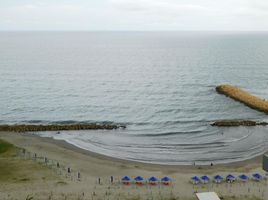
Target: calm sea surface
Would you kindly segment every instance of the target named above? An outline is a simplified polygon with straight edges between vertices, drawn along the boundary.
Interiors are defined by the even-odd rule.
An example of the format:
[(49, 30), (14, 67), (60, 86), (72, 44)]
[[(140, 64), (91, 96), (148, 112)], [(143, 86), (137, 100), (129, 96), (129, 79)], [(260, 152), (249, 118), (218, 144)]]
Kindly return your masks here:
[(128, 125), (125, 130), (102, 131), (77, 131), (63, 132), (59, 135), (47, 132), (38, 134), (65, 140), (70, 143), (85, 149), (113, 157), (144, 162), (168, 164), (196, 164), (222, 163), (247, 159), (259, 155), (268, 150), (268, 127), (217, 128), (209, 125), (216, 120), (229, 119), (246, 119), (268, 121), (268, 116), (256, 111), (215, 92), (215, 86), (224, 83), (236, 85), (264, 98), (268, 98), (268, 33), (159, 32), (0, 32), (0, 124), (29, 123), (64, 123), (79, 122), (120, 123)]

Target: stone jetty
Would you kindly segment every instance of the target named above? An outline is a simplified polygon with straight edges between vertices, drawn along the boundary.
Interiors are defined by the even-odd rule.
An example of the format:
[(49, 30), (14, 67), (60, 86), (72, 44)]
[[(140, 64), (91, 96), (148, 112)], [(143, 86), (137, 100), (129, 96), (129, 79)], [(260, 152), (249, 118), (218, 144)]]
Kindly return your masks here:
[(223, 120), (221, 121), (217, 121), (211, 124), (211, 126), (227, 127), (242, 126), (264, 126), (268, 125), (268, 123), (266, 122), (259, 122), (247, 120)]
[(0, 131), (15, 132), (28, 132), (47, 131), (53, 131), (72, 130), (93, 130), (104, 129), (109, 130), (121, 128), (126, 128), (126, 126), (124, 125), (104, 124), (97, 124), (91, 123), (93, 124), (71, 124), (65, 125), (56, 124), (42, 125), (31, 125), (27, 124), (5, 125), (0, 125)]
[(216, 91), (219, 93), (231, 98), (244, 104), (251, 108), (268, 114), (268, 101), (259, 97), (254, 96), (247, 92), (237, 87), (230, 85), (220, 85), (216, 87)]

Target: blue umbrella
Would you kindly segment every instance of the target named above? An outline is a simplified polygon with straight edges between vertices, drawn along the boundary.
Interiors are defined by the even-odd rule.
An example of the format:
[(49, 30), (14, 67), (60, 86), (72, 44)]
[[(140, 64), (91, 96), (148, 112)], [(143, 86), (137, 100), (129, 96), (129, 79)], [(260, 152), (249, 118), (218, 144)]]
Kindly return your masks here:
[(195, 181), (200, 181), (200, 179), (196, 176), (194, 176), (190, 178), (192, 179), (190, 180)]
[(168, 182), (172, 180), (170, 178), (166, 176), (167, 177), (164, 177), (160, 180), (163, 182)]
[(209, 181), (209, 177), (205, 175), (205, 176), (200, 177), (201, 180), (205, 181)]
[(167, 185), (169, 185), (171, 181), (172, 180), (168, 177), (166, 176), (161, 179), (162, 184)]
[(235, 181), (236, 178), (232, 175), (230, 174), (226, 176), (226, 180), (227, 182), (231, 182)]
[(217, 175), (213, 177), (215, 182), (218, 183), (220, 183), (223, 179), (224, 178), (219, 175)]
[(215, 177), (214, 175), (214, 180), (223, 180), (223, 177), (219, 176), (221, 175), (216, 175)]
[(205, 183), (209, 181), (209, 177), (205, 175), (205, 176), (200, 177), (201, 180)]
[(155, 177), (151, 177), (147, 180), (149, 180), (149, 182), (155, 182), (159, 180)]
[(244, 174), (240, 175), (239, 178), (243, 181), (247, 181), (249, 179), (248, 176), (247, 176)]
[(262, 179), (262, 176), (260, 174), (256, 173), (252, 175), (254, 179), (258, 181)]
[(191, 177), (191, 180), (193, 184), (195, 184), (199, 183), (200, 179), (196, 176), (192, 176), (194, 177)]
[(226, 176), (226, 180), (227, 178), (231, 179), (235, 179), (235, 176), (234, 176), (230, 174)]
[(139, 176), (138, 176), (133, 180), (138, 181), (143, 181), (144, 180), (143, 177)]
[(130, 177), (126, 176), (125, 175), (122, 179), (122, 181), (130, 181), (132, 179)]

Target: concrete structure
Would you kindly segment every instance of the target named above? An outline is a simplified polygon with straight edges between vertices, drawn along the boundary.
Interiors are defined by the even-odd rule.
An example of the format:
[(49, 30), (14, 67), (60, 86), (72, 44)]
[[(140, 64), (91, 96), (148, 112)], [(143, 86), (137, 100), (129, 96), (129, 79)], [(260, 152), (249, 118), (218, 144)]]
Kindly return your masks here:
[(197, 199), (200, 200), (220, 200), (220, 199), (216, 193), (214, 192), (205, 192), (201, 193), (196, 193)]

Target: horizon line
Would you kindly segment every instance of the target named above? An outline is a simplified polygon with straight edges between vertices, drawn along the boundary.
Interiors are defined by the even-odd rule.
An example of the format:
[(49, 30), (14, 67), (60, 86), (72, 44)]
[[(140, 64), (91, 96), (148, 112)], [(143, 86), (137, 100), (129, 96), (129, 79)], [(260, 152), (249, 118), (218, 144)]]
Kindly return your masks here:
[(78, 30), (80, 29), (74, 30), (59, 30), (47, 29), (41, 30), (33, 29), (25, 30), (21, 29), (15, 30), (1, 30), (0, 28), (0, 32), (268, 32), (268, 30), (100, 30)]

